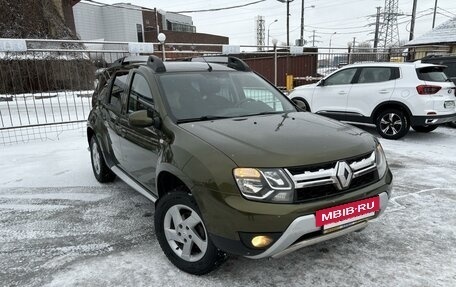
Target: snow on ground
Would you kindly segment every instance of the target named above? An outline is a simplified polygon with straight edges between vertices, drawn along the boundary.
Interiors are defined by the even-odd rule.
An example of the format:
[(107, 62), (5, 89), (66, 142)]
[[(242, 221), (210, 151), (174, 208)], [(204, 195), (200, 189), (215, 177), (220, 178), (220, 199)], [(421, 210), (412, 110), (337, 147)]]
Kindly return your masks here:
[[(394, 175), (394, 195), (385, 214), (370, 224), (366, 230), (302, 249), (283, 258), (270, 260), (254, 260), (233, 256), (218, 270), (208, 275), (199, 277), (186, 274), (172, 266), (161, 251), (153, 230), (153, 205), (119, 180), (107, 185), (98, 184), (92, 174), (86, 140), (82, 131), (66, 131), (55, 141), (37, 142), (0, 147), (0, 285), (11, 286), (253, 286), (456, 286), (456, 173), (456, 129), (442, 127), (429, 134), (419, 134), (412, 131), (403, 139), (396, 141), (381, 140)], [(375, 129), (363, 127), (367, 131), (375, 134)]]

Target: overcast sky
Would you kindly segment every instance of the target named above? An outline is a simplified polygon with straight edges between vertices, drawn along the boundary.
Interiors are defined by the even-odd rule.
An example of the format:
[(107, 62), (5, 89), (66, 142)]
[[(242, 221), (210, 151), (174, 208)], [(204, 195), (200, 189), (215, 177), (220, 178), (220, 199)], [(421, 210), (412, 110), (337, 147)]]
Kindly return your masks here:
[[(312, 33), (312, 30), (316, 30), (317, 40), (321, 41), (318, 46), (328, 46), (331, 34), (336, 33), (332, 38), (332, 47), (347, 47), (347, 43), (355, 37), (357, 42), (367, 41), (373, 39), (374, 26), (368, 25), (375, 22), (376, 6), (383, 7), (385, 0), (305, 0), (305, 7), (314, 5), (315, 8), (305, 8), (305, 27), (304, 37), (308, 40)], [(192, 13), (185, 14), (191, 16), (198, 32), (229, 36), (231, 44), (256, 44), (255, 17), (260, 15), (265, 17), (266, 27), (266, 38), (269, 24), (276, 19), (279, 21), (270, 25), (270, 38), (277, 38), (279, 42), (286, 42), (286, 5), (276, 0), (267, 0), (261, 3), (241, 8), (214, 12)], [(171, 11), (182, 11), (225, 7), (254, 2), (254, 0), (219, 0), (215, 1), (201, 0), (190, 1), (186, 0), (126, 0), (125, 2), (150, 8), (155, 8)], [(417, 11), (417, 18), (415, 28), (415, 38), (431, 29), (432, 25), (433, 11), (435, 0), (418, 0)], [(413, 0), (399, 0), (399, 12), (406, 15), (398, 17), (400, 39), (406, 41), (409, 37), (410, 21), (412, 8)], [(290, 5), (290, 45), (300, 36), (301, 0), (294, 0)], [(438, 6), (436, 18), (436, 26), (456, 16), (456, 0), (438, 0)], [(118, 3), (122, 0), (97, 0), (104, 3)]]

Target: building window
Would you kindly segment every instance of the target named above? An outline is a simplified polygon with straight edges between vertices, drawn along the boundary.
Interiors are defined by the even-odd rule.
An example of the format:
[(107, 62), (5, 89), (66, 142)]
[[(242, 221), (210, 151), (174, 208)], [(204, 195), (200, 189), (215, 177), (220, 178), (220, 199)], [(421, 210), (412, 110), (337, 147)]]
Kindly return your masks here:
[(137, 36), (138, 42), (144, 42), (143, 36), (142, 25), (140, 24), (136, 24), (137, 30)]
[(167, 20), (167, 30), (175, 31), (180, 32), (188, 32), (195, 33), (196, 31), (196, 30), (195, 26), (183, 24), (170, 22), (171, 21)]

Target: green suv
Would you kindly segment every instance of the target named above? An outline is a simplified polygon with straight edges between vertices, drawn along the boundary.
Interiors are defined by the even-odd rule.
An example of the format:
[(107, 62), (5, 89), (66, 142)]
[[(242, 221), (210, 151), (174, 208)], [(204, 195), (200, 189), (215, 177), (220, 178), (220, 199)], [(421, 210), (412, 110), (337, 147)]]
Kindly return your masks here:
[(163, 252), (174, 265), (188, 273), (203, 274), (210, 272), (226, 260), (228, 254), (236, 254), (254, 259), (279, 257), (303, 247), (365, 228), (368, 221), (379, 216), (385, 209), (391, 195), (392, 177), (382, 147), (372, 135), (348, 125), (300, 110), (301, 101), (292, 102), (271, 84), (255, 73), (241, 60), (233, 57), (216, 57), (198, 58), (177, 62), (163, 62), (155, 56), (139, 56), (119, 59), (108, 68), (98, 73), (98, 85), (93, 96), (93, 108), (88, 119), (87, 135), (90, 147), (93, 172), (99, 182), (113, 181), (116, 176), (155, 203), (155, 232)]

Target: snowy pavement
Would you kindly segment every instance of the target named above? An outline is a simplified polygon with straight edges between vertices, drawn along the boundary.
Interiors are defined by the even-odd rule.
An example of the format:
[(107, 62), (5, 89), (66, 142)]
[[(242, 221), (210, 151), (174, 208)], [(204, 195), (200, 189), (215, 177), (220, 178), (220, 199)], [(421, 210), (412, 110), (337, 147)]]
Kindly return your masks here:
[[(394, 286), (456, 286), (456, 129), (442, 127), (428, 134), (419, 134), (412, 131), (403, 139), (396, 141), (381, 140), (394, 176), (394, 195), (384, 215), (370, 224), (366, 230), (302, 249), (283, 258), (271, 260), (254, 260), (233, 256), (218, 270), (208, 275), (199, 277), (183, 273), (170, 264), (161, 251), (153, 230), (153, 205), (119, 180), (107, 185), (98, 184), (92, 174), (86, 140), (82, 131), (65, 131), (59, 139), (0, 147), (0, 286)], [(363, 129), (376, 134), (372, 128)]]

